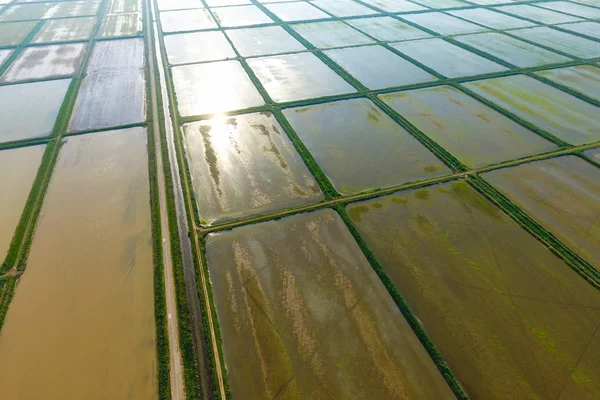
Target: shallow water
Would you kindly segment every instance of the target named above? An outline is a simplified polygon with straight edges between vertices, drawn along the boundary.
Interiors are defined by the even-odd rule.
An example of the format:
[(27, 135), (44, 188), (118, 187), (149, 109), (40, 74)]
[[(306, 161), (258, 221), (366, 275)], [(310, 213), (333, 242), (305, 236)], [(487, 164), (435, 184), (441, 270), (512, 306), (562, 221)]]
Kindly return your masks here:
[(155, 338), (149, 190), (145, 131), (141, 127), (128, 130), (70, 137), (62, 149), (46, 195), (25, 271), (17, 287), (0, 336), (0, 382), (3, 397), (7, 399), (141, 399), (157, 398)]

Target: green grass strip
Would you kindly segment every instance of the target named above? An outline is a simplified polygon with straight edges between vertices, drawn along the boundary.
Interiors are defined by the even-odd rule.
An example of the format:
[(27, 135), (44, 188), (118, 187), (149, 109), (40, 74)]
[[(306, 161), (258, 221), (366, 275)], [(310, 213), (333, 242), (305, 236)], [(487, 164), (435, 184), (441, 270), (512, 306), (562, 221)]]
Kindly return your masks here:
[(431, 339), (418, 319), (414, 314), (381, 265), (358, 231), (350, 217), (343, 206), (339, 204), (333, 207), (338, 213), (348, 228), (369, 262), (376, 273), (416, 335), (453, 392), (458, 399), (465, 400), (470, 398), (460, 383), (455, 376), (432, 339)]
[(0, 333), (8, 310), (8, 308), (11, 300), (16, 286), (17, 277), (12, 276), (10, 277), (0, 278)]

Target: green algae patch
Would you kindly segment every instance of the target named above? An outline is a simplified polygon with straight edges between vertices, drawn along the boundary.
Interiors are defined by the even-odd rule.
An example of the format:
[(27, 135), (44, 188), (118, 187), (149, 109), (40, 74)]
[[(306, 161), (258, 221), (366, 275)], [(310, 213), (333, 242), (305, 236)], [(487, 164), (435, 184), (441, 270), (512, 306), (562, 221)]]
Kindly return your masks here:
[[(369, 207), (369, 212), (360, 214), (360, 221), (353, 218), (359, 232), (412, 311), (422, 324), (458, 379), (472, 398), (498, 399), (515, 398), (557, 398), (562, 387), (568, 383), (585, 398), (594, 395), (595, 386), (582, 378), (578, 384), (572, 371), (578, 364), (578, 358), (589, 360), (598, 352), (597, 345), (589, 346), (600, 318), (600, 300), (595, 289), (511, 219), (502, 213), (465, 182), (459, 181), (428, 187), (429, 198), (423, 201), (417, 189), (349, 205), (345, 208), (351, 216), (356, 208)], [(588, 362), (581, 372), (581, 377), (598, 369)], [(370, 206), (375, 202), (384, 205), (378, 209)]]

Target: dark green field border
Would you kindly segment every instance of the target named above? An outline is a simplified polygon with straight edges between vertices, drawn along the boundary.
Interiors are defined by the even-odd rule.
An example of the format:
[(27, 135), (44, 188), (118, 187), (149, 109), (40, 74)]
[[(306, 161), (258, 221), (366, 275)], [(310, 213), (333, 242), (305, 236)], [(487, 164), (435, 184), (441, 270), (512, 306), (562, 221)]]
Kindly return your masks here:
[(443, 377), (457, 398), (463, 400), (470, 399), (462, 385), (457, 379), (441, 353), (420, 322), (418, 318), (412, 311), (385, 271), (385, 270), (362, 237), (353, 223), (344, 206), (340, 204), (334, 207), (344, 222), (365, 256), (392, 298), (415, 334), (429, 355)]
[(8, 307), (13, 297), (17, 279), (17, 277), (14, 276), (10, 277), (6, 277), (0, 278), (0, 331), (1, 331), (8, 309)]
[[(179, 343), (184, 373), (184, 381), (186, 397), (189, 400), (201, 400), (200, 379), (197, 373), (197, 365), (192, 336), (190, 315), (186, 293), (180, 242), (179, 238), (173, 181), (174, 177), (170, 166), (165, 125), (167, 122), (161, 115), (158, 119), (160, 124), (161, 148), (162, 155), (168, 216), (175, 291), (177, 301), (179, 336)], [(161, 53), (164, 62), (166, 53), (162, 43), (154, 43)], [(162, 110), (164, 106), (161, 93), (157, 95), (158, 109)], [(168, 70), (164, 70), (167, 83), (167, 89), (170, 96), (169, 77)], [(208, 358), (209, 365), (213, 366), (212, 355), (206, 351), (204, 356)], [(155, 74), (157, 88), (161, 88), (159, 72)], [(207, 339), (207, 335), (204, 331), (204, 347), (212, 346)], [(180, 166), (179, 180), (182, 179), (184, 164)], [(178, 128), (173, 121), (169, 121), (173, 126), (175, 136)], [(156, 23), (159, 28), (158, 36), (160, 37), (160, 19), (156, 18)], [(203, 312), (203, 322), (207, 322), (207, 316)], [(165, 68), (162, 64), (157, 63), (156, 68)], [(199, 295), (202, 310), (203, 296)], [(176, 114), (177, 110), (172, 110), (172, 119)], [(195, 250), (192, 250), (193, 258), (197, 257)], [(193, 226), (188, 214), (188, 223)], [(155, 9), (158, 9), (157, 4), (154, 3)], [(186, 214), (189, 209), (186, 204)], [(203, 324), (203, 331), (207, 325)], [(147, 28), (153, 30), (153, 26)], [(187, 196), (183, 198), (187, 202)], [(194, 266), (198, 271), (198, 265)], [(189, 231), (189, 235), (194, 233)], [(198, 349), (202, 351), (206, 349)]]
[(15, 149), (16, 148), (32, 146), (43, 144), (47, 144), (51, 139), (50, 137), (41, 137), (43, 138), (24, 139), (15, 141), (0, 143), (0, 151), (3, 150)]
[[(154, 126), (151, 122), (157, 117), (160, 121), (160, 116), (153, 115), (153, 110), (151, 106), (152, 98), (150, 65), (147, 58), (150, 49), (146, 48), (148, 41), (144, 39), (144, 59), (146, 115), (146, 121), (141, 124), (129, 124), (115, 127), (111, 130), (124, 129), (139, 126), (145, 126), (147, 134), (148, 168), (150, 190), (149, 194), (151, 214), (153, 261), (154, 270), (153, 275), (155, 330), (156, 338), (157, 382), (158, 400), (171, 400), (170, 361), (170, 353), (168, 329), (168, 323), (163, 255), (163, 234), (161, 224), (161, 214), (159, 198), (159, 191), (156, 148)], [(142, 26), (141, 37), (148, 40), (153, 44), (152, 27), (147, 26), (146, 22), (151, 20), (151, 10), (148, 9), (146, 1), (141, 1), (141, 9), (139, 13), (142, 19)], [(104, 20), (105, 12), (97, 20), (97, 28), (93, 33), (93, 37), (97, 37)], [(111, 0), (106, 0), (107, 4)]]

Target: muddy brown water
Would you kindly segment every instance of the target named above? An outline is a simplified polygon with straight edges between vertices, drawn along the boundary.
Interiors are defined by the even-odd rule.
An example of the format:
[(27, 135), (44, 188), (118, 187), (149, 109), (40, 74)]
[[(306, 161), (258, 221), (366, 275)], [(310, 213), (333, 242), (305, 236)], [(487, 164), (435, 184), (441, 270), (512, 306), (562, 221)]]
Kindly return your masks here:
[(62, 149), (44, 202), (27, 265), (9, 309), (0, 337), (0, 385), (3, 399), (148, 399), (157, 398), (153, 278), (148, 174), (145, 132), (141, 127), (69, 138)]
[(473, 399), (524, 399), (529, 398), (570, 400), (594, 398), (600, 394), (600, 387), (594, 378), (600, 371), (600, 365), (592, 361), (600, 350), (600, 340), (597, 329), (600, 319), (600, 297), (594, 288), (518, 225), (462, 180), (400, 193), (350, 205), (346, 208), (360, 232), (388, 275), (435, 343), (459, 380)]
[(233, 399), (300, 398), (324, 399), (359, 398), (388, 399), (449, 399), (454, 396), (362, 253), (339, 216), (332, 210), (326, 209), (210, 235), (207, 240), (207, 255), (213, 289)]
[(46, 145), (41, 145), (0, 151), (0, 186), (2, 189), (0, 192), (0, 221), (0, 264), (3, 262), (23, 210), (37, 172)]

